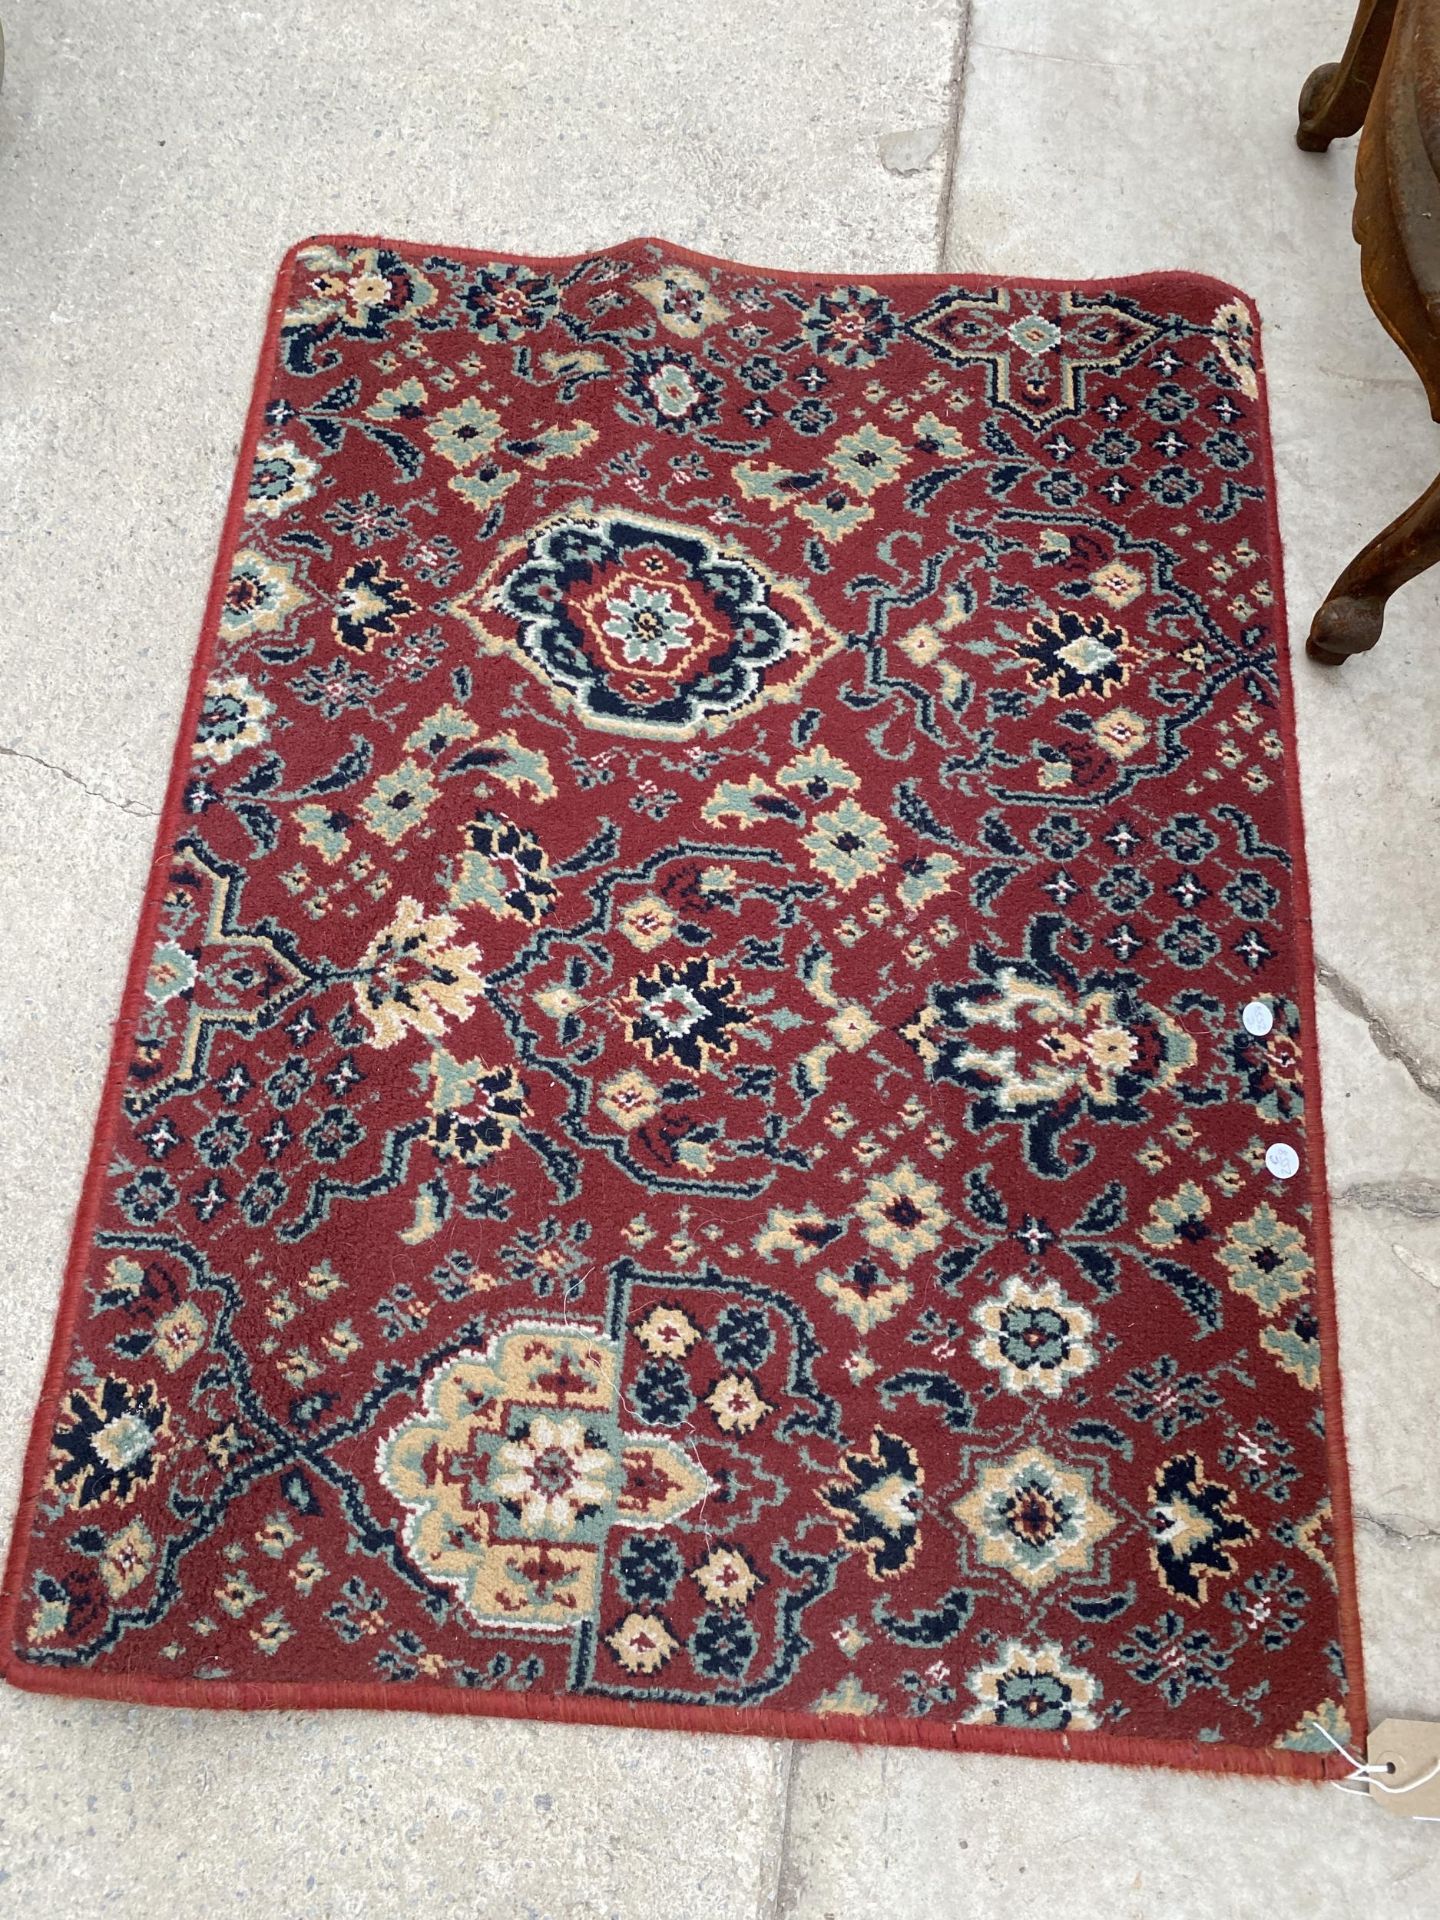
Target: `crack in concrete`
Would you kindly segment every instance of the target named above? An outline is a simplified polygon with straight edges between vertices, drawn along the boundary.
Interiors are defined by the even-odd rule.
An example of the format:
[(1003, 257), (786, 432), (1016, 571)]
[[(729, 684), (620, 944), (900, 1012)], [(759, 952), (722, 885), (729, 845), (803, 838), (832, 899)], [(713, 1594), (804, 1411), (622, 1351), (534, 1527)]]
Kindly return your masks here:
[(1315, 959), (1316, 977), (1330, 996), (1341, 1008), (1363, 1022), (1373, 1043), (1382, 1056), (1400, 1065), (1420, 1092), (1429, 1100), (1440, 1106), (1440, 1077), (1431, 1072), (1380, 1014), (1376, 1012), (1358, 987), (1317, 953)]
[(1403, 1267), (1417, 1278), (1425, 1282), (1440, 1294), (1440, 1276), (1425, 1262), (1403, 1245), (1392, 1242), (1391, 1252)]
[(1362, 386), (1382, 388), (1393, 387), (1413, 391), (1414, 381), (1403, 376), (1374, 376), (1354, 373), (1341, 369), (1320, 366), (1315, 368), (1315, 373), (1340, 381)]
[(1417, 1531), (1412, 1531), (1393, 1521), (1357, 1507), (1353, 1510), (1356, 1525), (1382, 1537), (1402, 1544), (1405, 1550), (1409, 1551), (1418, 1545), (1440, 1540), (1440, 1528), (1423, 1528)]
[(13, 746), (0, 745), (0, 756), (30, 763), (49, 771), (73, 785), (86, 794), (112, 808), (137, 818), (159, 819), (159, 809), (149, 808), (128, 800), (117, 798), (88, 784), (73, 772), (34, 753)]
[(1382, 1182), (1360, 1183), (1337, 1190), (1332, 1197), (1336, 1207), (1397, 1213), (1421, 1221), (1440, 1220), (1440, 1184), (1422, 1179), (1411, 1182)]
[(970, 39), (971, 0), (962, 0), (951, 73), (946, 128), (942, 146), (944, 170), (938, 213), (937, 269), (944, 272), (949, 265), (949, 239), (951, 215), (959, 164), (959, 147)]
[(787, 1744), (782, 1764), (783, 1775), (780, 1790), (779, 1832), (777, 1845), (775, 1873), (762, 1920), (782, 1920), (793, 1911), (793, 1897), (795, 1890), (791, 1880), (790, 1839), (793, 1782), (795, 1769), (796, 1744), (792, 1741)]
[(1105, 71), (1146, 71), (1145, 63), (1107, 60), (1048, 49), (1017, 47), (995, 43), (973, 42), (974, 50), (1008, 56), (1019, 59), (1038, 60), (1058, 65), (1101, 69)]

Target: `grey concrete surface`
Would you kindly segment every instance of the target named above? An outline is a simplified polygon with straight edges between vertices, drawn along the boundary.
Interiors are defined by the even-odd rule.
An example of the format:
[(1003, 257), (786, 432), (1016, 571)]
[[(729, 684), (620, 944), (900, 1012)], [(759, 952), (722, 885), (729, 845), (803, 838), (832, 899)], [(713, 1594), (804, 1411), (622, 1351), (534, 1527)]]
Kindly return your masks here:
[[(1364, 306), (1348, 233), (1350, 145), (1307, 159), (1289, 141), (1300, 79), (1344, 44), (1348, 0), (973, 0), (919, 0), (530, 0), (6, 0), (8, 70), (0, 107), (0, 1277), (0, 1524), (7, 1526), (170, 748), (245, 409), (270, 275), (285, 244), (312, 230), (382, 230), (437, 242), (562, 252), (645, 231), (738, 259), (872, 272), (938, 266), (1091, 277), (1158, 266), (1193, 267), (1241, 282), (1264, 314), (1293, 636), (1351, 549), (1429, 480), (1440, 448), (1415, 382)], [(1440, 1906), (1440, 1828), (1392, 1821), (1330, 1790), (1079, 1766), (401, 1715), (205, 1716), (47, 1699), (0, 1691), (0, 1910), (42, 1920), (266, 1912), (277, 1920), (464, 1915), (469, 1920), (949, 1920), (963, 1915), (1408, 1920)], [(1440, 1001), (1436, 995), (1440, 585), (1422, 581), (1396, 600), (1380, 651), (1337, 674), (1297, 671), (1346, 1382), (1370, 1685), (1377, 1712), (1440, 1718), (1440, 1478), (1432, 1411), (1440, 1378)]]

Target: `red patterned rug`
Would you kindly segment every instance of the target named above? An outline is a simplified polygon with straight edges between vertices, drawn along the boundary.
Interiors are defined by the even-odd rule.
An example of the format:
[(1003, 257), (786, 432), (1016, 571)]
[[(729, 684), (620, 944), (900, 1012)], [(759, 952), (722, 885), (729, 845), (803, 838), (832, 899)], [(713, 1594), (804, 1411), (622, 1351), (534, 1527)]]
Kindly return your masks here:
[(646, 240), (582, 258), (533, 261), (338, 238), (297, 248), (279, 282), (87, 1181), (6, 1584), (7, 1677), (28, 1688), (189, 1705), (417, 1707), (1322, 1775), (1363, 1711), (1327, 1240), (1305, 887), (1273, 487), (1252, 308), (1228, 287), (1186, 275), (1084, 287), (922, 276), (848, 281), (745, 269)]

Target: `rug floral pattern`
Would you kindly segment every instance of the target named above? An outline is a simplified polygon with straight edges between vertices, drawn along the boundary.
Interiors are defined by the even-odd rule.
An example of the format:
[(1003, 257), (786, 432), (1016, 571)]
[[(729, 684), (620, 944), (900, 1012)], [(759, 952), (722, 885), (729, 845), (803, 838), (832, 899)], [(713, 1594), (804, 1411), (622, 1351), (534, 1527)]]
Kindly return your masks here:
[(398, 245), (313, 242), (288, 262), (178, 799), (163, 825), (138, 1002), (127, 1015), (64, 1347), (11, 1574), (15, 1674), (137, 1697), (486, 1707), (750, 1726), (964, 1743), (976, 1730), (1289, 1755), (1346, 1726), (1348, 1543), (1334, 1539), (1322, 1376), (1332, 1335), (1312, 1212), (1322, 1179), (1307, 1129), (1306, 1020), (1273, 545), (1250, 309), (1214, 282), (1167, 276), (1106, 289), (789, 277), (706, 262), (647, 241), (567, 262), (491, 260)]

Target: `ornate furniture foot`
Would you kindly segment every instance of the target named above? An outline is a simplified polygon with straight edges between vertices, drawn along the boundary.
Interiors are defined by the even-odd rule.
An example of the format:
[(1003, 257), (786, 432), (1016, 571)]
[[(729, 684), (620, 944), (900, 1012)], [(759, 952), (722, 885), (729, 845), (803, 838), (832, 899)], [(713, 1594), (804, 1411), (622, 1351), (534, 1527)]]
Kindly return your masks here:
[[(1440, 5), (1434, 0), (1361, 0), (1342, 62), (1313, 72), (1302, 91), (1297, 141), (1312, 152), (1359, 128), (1353, 230), (1360, 247), (1361, 280), (1372, 309), (1408, 358), (1425, 387), (1433, 418), (1440, 420)], [(1335, 665), (1377, 643), (1389, 594), (1440, 559), (1440, 484), (1440, 479), (1360, 552), (1341, 575), (1314, 619), (1307, 647), (1310, 658)]]
[(1364, 123), (1391, 31), (1397, 0), (1362, 0), (1341, 62), (1324, 64), (1311, 72), (1301, 91), (1296, 142), (1304, 151), (1325, 152), (1333, 139), (1356, 133)]
[(1347, 656), (1373, 647), (1380, 636), (1386, 600), (1398, 588), (1440, 559), (1440, 481), (1438, 477), (1424, 494), (1369, 543), (1344, 570), (1314, 617), (1306, 651), (1313, 660), (1332, 665), (1340, 665)]

